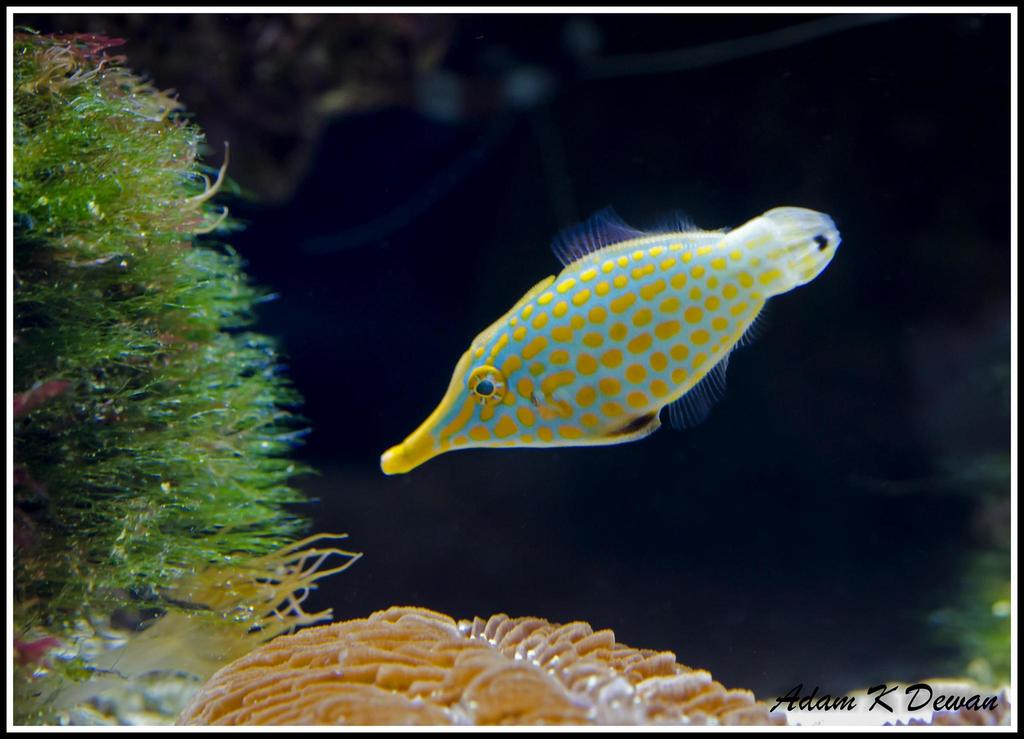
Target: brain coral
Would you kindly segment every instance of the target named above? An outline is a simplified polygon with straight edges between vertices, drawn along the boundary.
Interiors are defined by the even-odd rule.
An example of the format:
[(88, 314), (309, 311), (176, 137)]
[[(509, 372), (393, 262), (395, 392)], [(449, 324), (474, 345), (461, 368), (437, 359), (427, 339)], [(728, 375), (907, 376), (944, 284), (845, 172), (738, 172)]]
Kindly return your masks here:
[(311, 628), (270, 642), (217, 672), (179, 717), (180, 725), (350, 724), (785, 724), (783, 714), (773, 714), (748, 691), (725, 689), (706, 672), (679, 665), (672, 653), (637, 649), (617, 643), (611, 630), (594, 631), (587, 623), (554, 624), (539, 618), (510, 618), (505, 615), (459, 621), (427, 609), (394, 607), (362, 619)]

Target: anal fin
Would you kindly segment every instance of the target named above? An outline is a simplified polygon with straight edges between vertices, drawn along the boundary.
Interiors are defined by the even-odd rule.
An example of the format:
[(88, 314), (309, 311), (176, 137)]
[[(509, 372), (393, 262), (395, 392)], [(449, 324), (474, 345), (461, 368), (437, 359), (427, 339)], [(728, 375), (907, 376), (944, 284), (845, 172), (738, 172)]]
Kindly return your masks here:
[(730, 354), (726, 354), (693, 388), (668, 406), (670, 423), (675, 429), (685, 429), (698, 425), (707, 418), (711, 410), (724, 394), (726, 386), (726, 372)]

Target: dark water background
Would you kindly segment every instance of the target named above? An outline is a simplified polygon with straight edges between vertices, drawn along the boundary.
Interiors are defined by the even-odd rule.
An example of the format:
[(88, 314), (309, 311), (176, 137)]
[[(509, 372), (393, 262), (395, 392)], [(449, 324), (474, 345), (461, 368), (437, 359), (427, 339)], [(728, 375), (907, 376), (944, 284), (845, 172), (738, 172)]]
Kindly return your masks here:
[[(260, 309), (258, 329), (279, 338), (313, 430), (299, 456), (322, 472), (299, 485), (317, 500), (306, 508), (316, 530), (345, 531), (364, 558), (345, 574), (323, 582), (309, 605), (333, 608), (337, 619), (359, 617), (394, 604), (425, 606), (460, 618), (504, 612), (613, 628), (620, 642), (675, 652), (682, 663), (707, 668), (723, 683), (769, 695), (799, 683), (835, 693), (888, 680), (915, 680), (944, 672), (955, 649), (936, 633), (931, 614), (961, 597), (966, 557), (994, 536), (1008, 536), (1010, 508), (981, 511), (960, 472), (1009, 449), (1009, 16), (951, 15), (895, 18), (738, 58), (684, 57), (680, 68), (654, 72), (650, 58), (612, 69), (594, 60), (676, 50), (764, 34), (819, 18), (770, 15), (462, 16), (456, 18), (434, 69), (477, 84), (460, 112), (440, 116), (445, 86), (398, 103), (333, 115), (313, 140), (312, 156), (274, 201), (231, 203), (249, 228), (230, 237), (255, 279), (281, 296)], [(665, 428), (644, 441), (614, 447), (462, 452), (444, 455), (403, 477), (384, 477), (378, 456), (422, 421), (441, 397), (455, 362), (470, 341), (538, 280), (561, 269), (547, 245), (557, 230), (608, 204), (640, 226), (679, 209), (704, 227), (736, 226), (776, 205), (804, 205), (833, 215), (844, 241), (830, 267), (811, 284), (770, 301), (761, 338), (732, 357), (726, 396), (705, 424), (684, 434)], [(95, 30), (128, 36), (128, 62), (179, 93), (213, 141), (231, 139), (233, 163), (289, 149), (288, 133), (245, 151), (243, 123), (226, 115), (247, 100), (246, 88), (211, 101), (198, 82), (221, 62), (175, 54), (167, 29), (194, 28), (178, 18), (91, 18), (74, 28), (51, 18), (22, 18), (41, 30)], [(525, 99), (517, 106), (499, 84), (518, 73)], [(244, 23), (229, 16), (209, 21), (220, 33)], [(305, 80), (293, 80), (297, 102)]]

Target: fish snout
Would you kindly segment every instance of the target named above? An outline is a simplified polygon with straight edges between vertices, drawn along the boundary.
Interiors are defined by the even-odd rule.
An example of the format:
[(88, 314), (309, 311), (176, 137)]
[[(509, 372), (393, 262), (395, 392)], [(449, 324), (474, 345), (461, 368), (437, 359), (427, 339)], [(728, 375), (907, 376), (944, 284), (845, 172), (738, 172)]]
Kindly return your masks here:
[(421, 427), (399, 444), (388, 449), (381, 455), (381, 469), (386, 475), (404, 474), (417, 467), (440, 453), (434, 442), (429, 431)]

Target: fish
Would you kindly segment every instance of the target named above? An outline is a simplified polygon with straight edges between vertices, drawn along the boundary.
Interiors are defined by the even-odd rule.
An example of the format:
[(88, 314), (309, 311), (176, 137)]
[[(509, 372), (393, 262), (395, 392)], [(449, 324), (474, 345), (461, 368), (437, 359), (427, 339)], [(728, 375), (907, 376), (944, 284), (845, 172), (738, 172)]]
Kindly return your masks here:
[(776, 207), (732, 230), (701, 230), (681, 218), (665, 228), (644, 231), (628, 225), (609, 208), (557, 236), (552, 247), (565, 268), (534, 285), (508, 312), (475, 337), (456, 365), (446, 392), (435, 410), (405, 440), (381, 454), (381, 470), (388, 475), (407, 473), (441, 453), (463, 449), (613, 445), (642, 439), (659, 429), (664, 408), (673, 427), (685, 430), (703, 421), (723, 394), (730, 353), (750, 340), (751, 331), (767, 300), (813, 280), (829, 265), (842, 239), (830, 216), (804, 207)]

